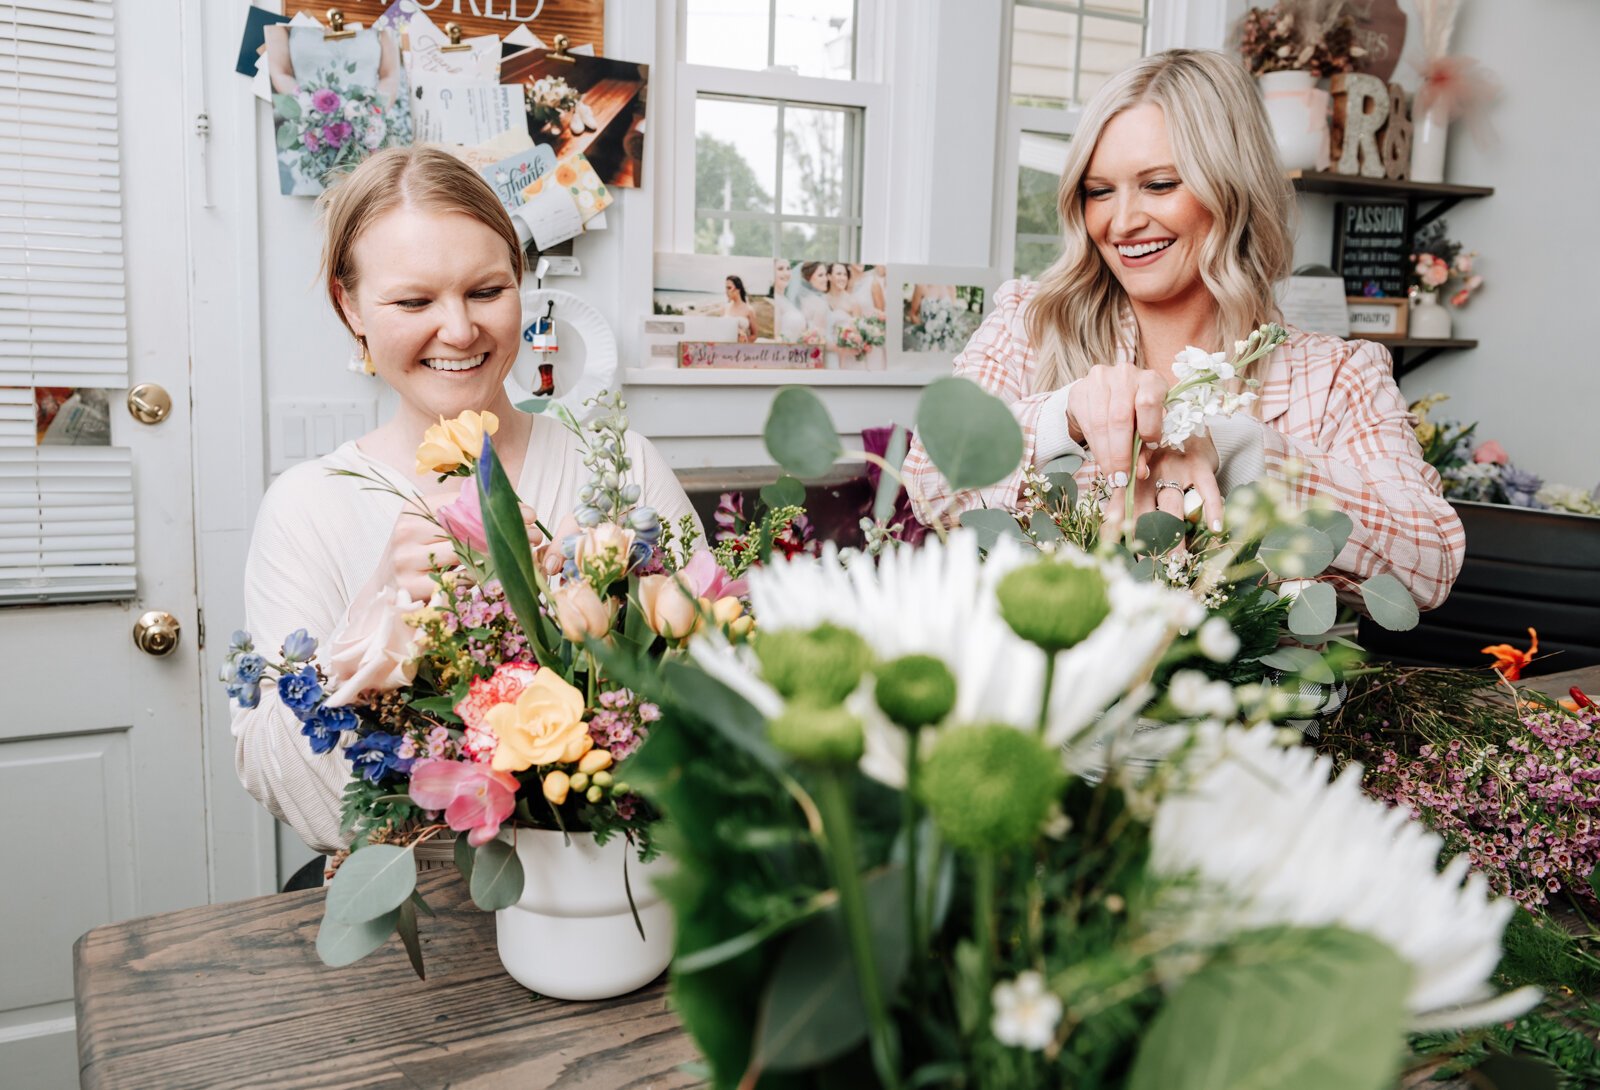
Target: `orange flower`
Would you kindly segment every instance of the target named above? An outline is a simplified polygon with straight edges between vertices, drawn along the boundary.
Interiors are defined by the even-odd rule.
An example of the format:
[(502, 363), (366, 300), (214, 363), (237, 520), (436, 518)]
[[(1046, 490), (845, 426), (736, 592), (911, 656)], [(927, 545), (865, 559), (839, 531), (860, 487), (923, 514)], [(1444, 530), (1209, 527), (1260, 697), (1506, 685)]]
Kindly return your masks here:
[(557, 167), (554, 177), (557, 184), (568, 188), (577, 182), (577, 173), (573, 166), (564, 163)]
[(523, 190), (522, 195), (524, 199), (528, 199), (537, 195), (543, 190), (544, 179), (540, 178), (535, 180)]
[(1519, 680), (1523, 669), (1532, 662), (1538, 650), (1538, 639), (1536, 630), (1530, 627), (1528, 630), (1532, 644), (1526, 652), (1507, 644), (1492, 645), (1481, 649), (1482, 653), (1493, 656), (1496, 660), (1492, 667), (1508, 681)]

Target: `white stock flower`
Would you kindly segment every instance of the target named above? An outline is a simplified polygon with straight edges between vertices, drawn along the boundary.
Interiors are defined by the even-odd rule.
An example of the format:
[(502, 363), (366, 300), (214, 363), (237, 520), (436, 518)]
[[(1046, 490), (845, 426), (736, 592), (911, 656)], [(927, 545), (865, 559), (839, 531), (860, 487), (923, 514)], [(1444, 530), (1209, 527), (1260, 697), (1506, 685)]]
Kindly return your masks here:
[(1193, 718), (1212, 717), (1227, 719), (1237, 711), (1237, 704), (1232, 687), (1225, 681), (1213, 681), (1197, 670), (1180, 670), (1173, 674), (1169, 682), (1168, 697), (1174, 708), (1182, 715)]
[(1161, 799), (1152, 827), (1150, 867), (1156, 875), (1199, 880), (1176, 888), (1167, 904), (1191, 935), (1208, 943), (1236, 933), (1280, 925), (1309, 928), (1337, 926), (1379, 939), (1412, 966), (1408, 1005), (1413, 1030), (1463, 1028), (1516, 1018), (1538, 1002), (1539, 990), (1528, 987), (1497, 996), (1488, 982), (1501, 957), (1501, 934), (1516, 905), (1509, 899), (1492, 898), (1483, 875), (1469, 872), (1467, 856), (1458, 856), (1440, 873), (1435, 866), (1443, 841), (1401, 810), (1386, 807), (1361, 793), (1362, 767), (1352, 763), (1331, 783), (1332, 760), (1304, 746), (1280, 747), (1272, 726), (1202, 728), (1185, 766), (1193, 778)]
[(1222, 616), (1212, 616), (1202, 623), (1196, 634), (1197, 647), (1203, 655), (1212, 661), (1220, 663), (1229, 662), (1239, 653), (1240, 641), (1227, 621)]
[[(750, 572), (751, 604), (760, 631), (808, 629), (827, 621), (860, 633), (881, 662), (917, 652), (940, 658), (957, 680), (957, 699), (950, 720), (959, 723), (1000, 722), (1031, 731), (1037, 723), (1045, 662), (1042, 650), (1016, 636), (1000, 615), (995, 588), (1005, 573), (1041, 558), (1038, 552), (1005, 538), (980, 559), (976, 533), (958, 529), (946, 541), (887, 551), (875, 565), (858, 559), (846, 569), (831, 544), (819, 558), (777, 559)], [(1189, 594), (1134, 580), (1117, 564), (1105, 564), (1063, 547), (1054, 562), (1096, 566), (1106, 577), (1112, 612), (1081, 644), (1057, 656), (1045, 737), (1052, 745), (1089, 746), (1117, 728), (1127, 716), (1102, 713), (1133, 693), (1140, 704), (1147, 694), (1136, 690), (1179, 630), (1198, 625), (1203, 609)], [(690, 652), (697, 663), (770, 717), (783, 705), (780, 697), (762, 680), (754, 654), (707, 632), (691, 641)], [(905, 732), (888, 721), (872, 701), (868, 683), (851, 698), (850, 706), (867, 726), (862, 771), (895, 788), (905, 783)], [(936, 731), (923, 731), (924, 744), (936, 743)]]
[(1201, 372), (1210, 371), (1213, 359), (1213, 355), (1200, 348), (1191, 345), (1186, 347), (1174, 357), (1173, 375), (1181, 381)]
[(1042, 975), (1032, 970), (1022, 972), (1012, 982), (1001, 982), (994, 987), (992, 995), (993, 1014), (991, 1028), (996, 1039), (1003, 1045), (1037, 1051), (1045, 1049), (1052, 1041), (1063, 1012), (1061, 999), (1047, 990)]

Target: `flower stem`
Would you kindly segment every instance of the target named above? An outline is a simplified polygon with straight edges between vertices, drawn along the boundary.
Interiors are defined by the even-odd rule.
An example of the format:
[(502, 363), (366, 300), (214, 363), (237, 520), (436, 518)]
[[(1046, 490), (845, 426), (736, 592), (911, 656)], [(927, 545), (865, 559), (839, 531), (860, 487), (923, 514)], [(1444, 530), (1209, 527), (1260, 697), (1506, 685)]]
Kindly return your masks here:
[(900, 1085), (898, 1054), (875, 961), (865, 899), (857, 866), (852, 817), (842, 771), (829, 768), (820, 776), (818, 800), (841, 910), (868, 1020), (870, 1049), (880, 1082), (889, 1090), (897, 1090)]
[(910, 937), (913, 961), (911, 980), (914, 1002), (920, 989), (919, 955), (927, 948), (918, 907), (919, 894), (918, 871), (920, 848), (918, 841), (919, 816), (917, 802), (920, 733), (915, 728), (907, 731), (908, 746), (907, 757), (907, 784), (902, 796), (902, 826), (907, 845), (907, 856), (905, 869), (906, 889), (907, 932)]
[(998, 939), (995, 920), (995, 904), (997, 877), (997, 860), (993, 851), (981, 851), (974, 856), (974, 941), (978, 944), (980, 957), (980, 978), (983, 990), (983, 1016), (979, 1025), (987, 1026), (989, 999), (994, 978), (995, 955)]
[(1042, 738), (1048, 724), (1048, 715), (1052, 690), (1056, 668), (1057, 653), (1053, 651), (1047, 651), (1044, 677), (1042, 689), (1041, 702), (1037, 723), (1037, 732)]
[(1124, 519), (1123, 534), (1125, 542), (1131, 547), (1134, 540), (1134, 531), (1135, 521), (1134, 516), (1137, 468), (1139, 454), (1142, 448), (1142, 436), (1135, 434), (1133, 442), (1129, 478), (1125, 493)]

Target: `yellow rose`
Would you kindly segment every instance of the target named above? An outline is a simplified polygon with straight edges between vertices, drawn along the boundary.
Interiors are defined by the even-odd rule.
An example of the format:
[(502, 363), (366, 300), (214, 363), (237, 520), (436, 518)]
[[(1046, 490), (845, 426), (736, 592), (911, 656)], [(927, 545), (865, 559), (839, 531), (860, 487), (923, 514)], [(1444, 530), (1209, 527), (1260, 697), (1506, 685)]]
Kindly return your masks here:
[(611, 599), (602, 599), (585, 580), (568, 580), (552, 592), (563, 637), (580, 644), (589, 638), (603, 638), (609, 634), (613, 617), (614, 607)]
[(584, 701), (582, 694), (550, 668), (541, 669), (513, 703), (496, 704), (485, 715), (485, 722), (497, 740), (492, 767), (497, 771), (518, 772), (533, 766), (578, 761), (594, 745), (583, 721)]
[(698, 628), (702, 619), (701, 611), (702, 605), (709, 609), (709, 602), (695, 597), (689, 584), (677, 576), (653, 575), (640, 578), (639, 597), (645, 621), (652, 631), (670, 640), (685, 639)]
[(498, 418), (491, 412), (478, 413), (468, 410), (448, 422), (441, 415), (439, 424), (428, 428), (416, 453), (418, 474), (449, 474), (464, 464), (474, 462), (481, 453), (485, 435), (494, 435), (498, 429)]

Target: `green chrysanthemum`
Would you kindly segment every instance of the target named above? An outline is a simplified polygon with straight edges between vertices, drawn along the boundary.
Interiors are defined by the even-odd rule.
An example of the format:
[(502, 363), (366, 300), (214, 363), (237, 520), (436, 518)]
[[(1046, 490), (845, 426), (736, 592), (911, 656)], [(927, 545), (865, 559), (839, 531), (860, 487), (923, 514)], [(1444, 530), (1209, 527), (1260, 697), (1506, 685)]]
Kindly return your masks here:
[(1080, 643), (1110, 614), (1111, 606), (1104, 576), (1094, 568), (1048, 559), (1044, 559), (1009, 572), (998, 584), (997, 595), (1002, 617), (1019, 636), (1050, 653), (1066, 650)]
[(914, 654), (895, 659), (876, 670), (875, 699), (878, 706), (890, 720), (903, 727), (913, 730), (940, 722), (954, 706), (957, 695), (956, 679), (943, 661), (930, 655)]
[(802, 700), (788, 705), (781, 714), (771, 720), (768, 726), (769, 737), (774, 746), (785, 753), (800, 760), (816, 764), (835, 766), (850, 766), (860, 760), (864, 747), (863, 726), (859, 719), (838, 705), (822, 706)]
[(946, 729), (924, 766), (920, 792), (942, 836), (955, 848), (975, 852), (996, 852), (1021, 847), (1033, 841), (1060, 795), (1065, 781), (1058, 754), (1035, 735), (1001, 723)]
[(787, 700), (802, 700), (819, 705), (837, 705), (855, 690), (872, 660), (870, 648), (857, 633), (831, 623), (824, 623), (809, 631), (791, 630), (772, 631), (759, 634), (753, 645), (766, 681)]

